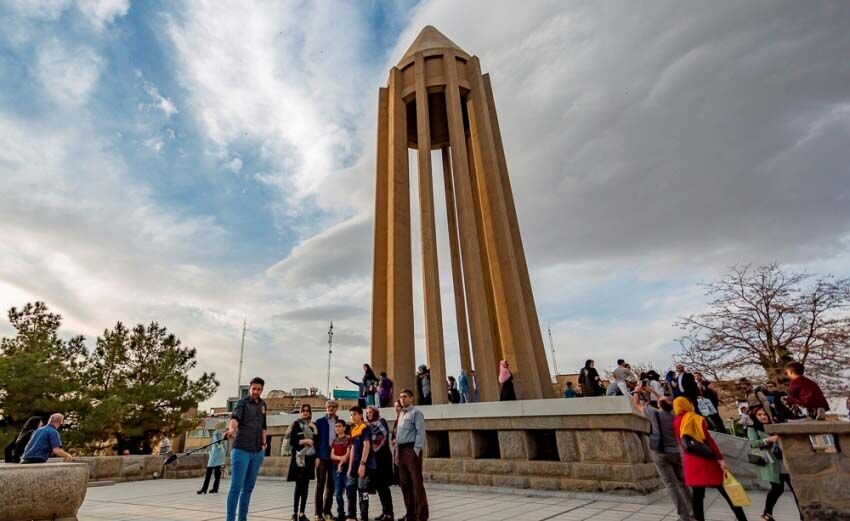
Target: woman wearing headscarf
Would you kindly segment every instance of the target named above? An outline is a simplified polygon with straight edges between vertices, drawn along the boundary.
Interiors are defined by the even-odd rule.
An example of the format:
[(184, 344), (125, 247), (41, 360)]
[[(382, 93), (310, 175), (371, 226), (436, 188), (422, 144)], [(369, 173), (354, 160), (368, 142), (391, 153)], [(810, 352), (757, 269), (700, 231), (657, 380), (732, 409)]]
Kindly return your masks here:
[(594, 366), (595, 362), (593, 360), (587, 359), (579, 375), (579, 383), (583, 397), (601, 396), (605, 392), (601, 385), (601, 380), (597, 371)]
[(389, 427), (385, 419), (381, 418), (378, 408), (373, 406), (366, 409), (366, 418), (371, 430), (371, 449), (376, 459), (376, 469), (371, 475), (372, 483), (379, 497), (382, 508), (382, 515), (376, 519), (380, 521), (394, 521), (392, 494), (389, 487), (393, 484), (395, 479)]
[(431, 405), (432, 400), (431, 397), (431, 388), (430, 369), (424, 364), (419, 366), (417, 373), (417, 377), (418, 405)]
[(197, 493), (202, 495), (207, 493), (211, 477), (214, 473), (215, 478), (212, 489), (208, 493), (218, 493), (219, 486), (222, 468), (225, 463), (226, 439), (223, 435), (223, 431), (227, 425), (223, 423), (217, 426), (212, 435), (212, 444), (210, 447), (205, 477), (202, 487)]
[(379, 380), (369, 364), (363, 364), (364, 374), (362, 380), (365, 392), (365, 398), (367, 407), (377, 405), (376, 397)]
[[(715, 488), (729, 505), (738, 521), (746, 521), (746, 516), (742, 508), (734, 506), (723, 487), (724, 473), (728, 468), (716, 443), (709, 433), (705, 419), (697, 414), (691, 401), (683, 395), (674, 400), (673, 405), (675, 417), (673, 424), (677, 440), (682, 450), (682, 460), (685, 485), (692, 489), (692, 504), (694, 516), (698, 521), (705, 521), (704, 512), (704, 503), (706, 488)], [(701, 449), (706, 455), (699, 455), (695, 452)]]
[(760, 449), (761, 455), (764, 461), (764, 465), (760, 466), (760, 475), (761, 479), (770, 483), (771, 488), (767, 495), (762, 517), (763, 521), (774, 521), (773, 509), (783, 492), (786, 482), (799, 507), (796, 495), (791, 483), (789, 474), (782, 461), (781, 451), (778, 450), (778, 436), (766, 434), (764, 425), (771, 423), (770, 417), (762, 406), (756, 406), (750, 412), (752, 423), (747, 429), (747, 436), (753, 449)]
[(513, 382), (513, 376), (509, 368), (509, 364), (507, 360), (500, 360), (499, 377), (499, 383), (501, 384), (500, 401), (512, 401), (516, 400), (516, 395)]
[(450, 403), (455, 404), (460, 403), (461, 399), (456, 380), (453, 376), (447, 376), (447, 383), (448, 399)]
[(31, 416), (25, 423), (17, 437), (4, 448), (4, 461), (7, 463), (20, 463), (21, 458), (28, 443), (34, 432), (44, 425), (40, 416)]
[(292, 521), (308, 521), (305, 511), (309, 490), (309, 481), (315, 477), (315, 467), (316, 453), (313, 441), (317, 438), (317, 428), (312, 422), (312, 410), (310, 404), (302, 404), (300, 411), (300, 418), (290, 426), (289, 435), (291, 450), (290, 465), (287, 480), (295, 483)]

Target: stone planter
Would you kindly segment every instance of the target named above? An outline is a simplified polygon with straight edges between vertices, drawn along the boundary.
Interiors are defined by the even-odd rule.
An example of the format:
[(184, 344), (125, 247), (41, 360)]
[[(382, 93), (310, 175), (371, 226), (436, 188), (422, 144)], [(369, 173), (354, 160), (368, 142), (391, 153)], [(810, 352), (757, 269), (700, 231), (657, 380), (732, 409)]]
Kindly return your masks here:
[(77, 521), (76, 515), (85, 498), (89, 474), (89, 466), (84, 463), (70, 463), (59, 462), (40, 464), (0, 464), (0, 521)]

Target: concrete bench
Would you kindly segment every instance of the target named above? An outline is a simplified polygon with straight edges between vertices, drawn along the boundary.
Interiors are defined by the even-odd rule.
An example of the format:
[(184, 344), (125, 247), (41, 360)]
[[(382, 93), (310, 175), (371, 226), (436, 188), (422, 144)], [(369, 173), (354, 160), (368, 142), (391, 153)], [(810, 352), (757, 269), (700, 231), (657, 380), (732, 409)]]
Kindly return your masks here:
[(85, 498), (89, 474), (89, 465), (81, 463), (72, 463), (59, 462), (39, 464), (0, 464), (0, 521), (77, 521), (76, 515)]

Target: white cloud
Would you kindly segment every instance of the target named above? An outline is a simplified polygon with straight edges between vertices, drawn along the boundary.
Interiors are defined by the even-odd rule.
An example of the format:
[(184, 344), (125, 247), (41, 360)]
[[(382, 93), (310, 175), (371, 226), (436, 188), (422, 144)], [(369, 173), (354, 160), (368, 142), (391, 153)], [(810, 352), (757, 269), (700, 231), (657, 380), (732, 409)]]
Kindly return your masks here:
[(149, 82), (145, 82), (144, 87), (145, 90), (152, 99), (153, 103), (139, 107), (144, 109), (155, 108), (161, 110), (165, 115), (167, 120), (173, 115), (178, 113), (178, 109), (171, 99), (168, 98), (161, 95), (156, 87)]
[(363, 124), (361, 117), (367, 102), (361, 94), (372, 91), (370, 77), (364, 73), (365, 33), (356, 4), (332, 2), (299, 5), (256, 3), (196, 3), (190, 5), (169, 23), (168, 32), (177, 52), (181, 80), (189, 95), (188, 102), (211, 144), (226, 153), (236, 141), (258, 145), (262, 158), (271, 163), (283, 196), (293, 204), (319, 191), (322, 182), (337, 171), (355, 148), (358, 135), (354, 129)]
[(21, 16), (37, 20), (56, 20), (70, 5), (72, 0), (9, 0), (7, 4), (12, 10)]
[(52, 100), (61, 105), (76, 106), (86, 103), (91, 93), (96, 86), (103, 67), (103, 59), (92, 49), (85, 46), (70, 46), (54, 38), (46, 42), (39, 48), (36, 63), (36, 76), (42, 87)]
[(90, 22), (96, 30), (101, 31), (107, 25), (116, 19), (126, 15), (130, 6), (129, 0), (77, 0), (77, 7)]
[(143, 145), (148, 148), (157, 153), (161, 151), (164, 146), (164, 140), (159, 136), (155, 136), (144, 141), (143, 140)]
[(241, 159), (235, 156), (233, 159), (225, 164), (225, 167), (230, 170), (234, 173), (239, 173), (243, 165)]

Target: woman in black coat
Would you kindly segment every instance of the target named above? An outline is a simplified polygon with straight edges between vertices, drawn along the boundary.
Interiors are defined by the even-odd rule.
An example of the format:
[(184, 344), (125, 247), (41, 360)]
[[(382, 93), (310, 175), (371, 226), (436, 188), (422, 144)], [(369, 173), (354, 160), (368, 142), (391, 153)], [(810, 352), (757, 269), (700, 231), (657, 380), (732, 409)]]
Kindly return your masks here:
[(392, 452), (389, 427), (385, 419), (381, 417), (377, 407), (371, 406), (366, 409), (366, 418), (371, 430), (371, 447), (376, 457), (376, 468), (370, 475), (371, 483), (378, 495), (382, 506), (382, 515), (377, 519), (381, 521), (393, 521), (395, 517), (392, 496), (389, 487), (396, 483), (395, 470)]
[(300, 419), (292, 423), (289, 432), (289, 441), (291, 449), (291, 457), (287, 481), (295, 482), (293, 510), (292, 521), (308, 521), (305, 511), (309, 488), (309, 481), (315, 478), (315, 467), (316, 453), (314, 444), (318, 437), (316, 426), (311, 422), (312, 414), (311, 405), (303, 404), (300, 410)]
[(599, 396), (604, 395), (605, 391), (602, 387), (600, 378), (597, 370), (595, 369), (593, 360), (586, 360), (585, 364), (580, 372), (579, 379), (579, 383), (584, 397)]
[(27, 444), (35, 431), (39, 428), (43, 426), (42, 419), (38, 416), (32, 416), (27, 420), (16, 439), (7, 445), (4, 449), (4, 461), (7, 463), (19, 463), (21, 459)]

